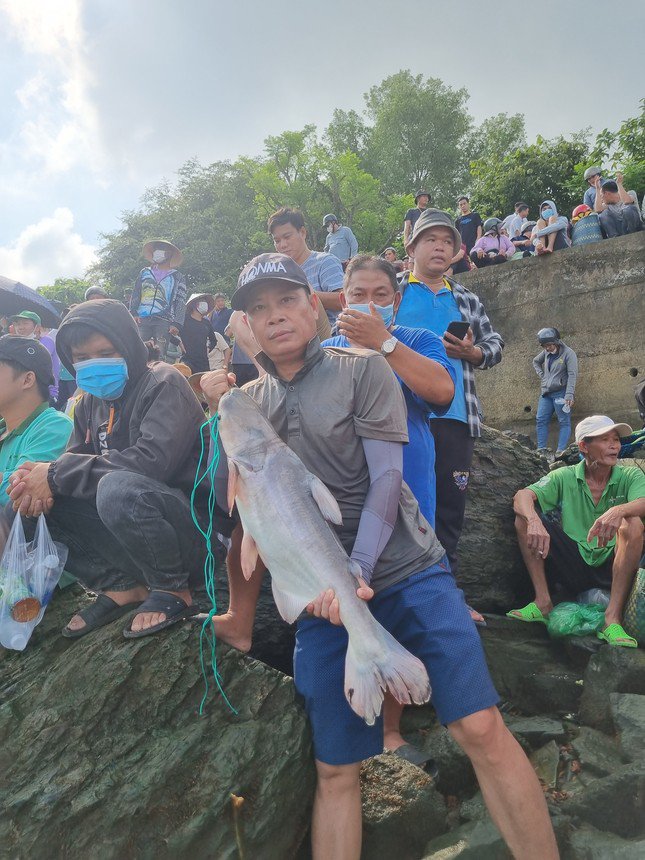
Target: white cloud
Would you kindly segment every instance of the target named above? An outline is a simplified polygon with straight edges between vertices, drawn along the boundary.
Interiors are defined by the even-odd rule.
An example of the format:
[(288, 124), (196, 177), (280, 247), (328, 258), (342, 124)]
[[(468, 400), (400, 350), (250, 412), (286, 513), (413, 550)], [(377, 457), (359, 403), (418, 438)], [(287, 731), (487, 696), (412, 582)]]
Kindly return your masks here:
[(95, 249), (84, 242), (82, 238), (74, 229), (74, 216), (68, 208), (58, 208), (52, 214), (25, 228), (15, 241), (4, 247), (0, 247), (0, 274), (34, 287), (52, 283), (56, 277), (80, 277), (94, 259)]

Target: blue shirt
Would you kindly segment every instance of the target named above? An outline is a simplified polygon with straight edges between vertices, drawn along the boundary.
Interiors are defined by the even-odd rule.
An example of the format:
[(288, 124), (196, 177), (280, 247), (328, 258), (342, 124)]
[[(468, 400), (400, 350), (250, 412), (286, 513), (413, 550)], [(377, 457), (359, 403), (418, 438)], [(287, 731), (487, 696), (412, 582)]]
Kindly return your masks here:
[(358, 242), (351, 229), (345, 226), (340, 226), (336, 232), (327, 234), (325, 245), (325, 251), (337, 257), (341, 262), (349, 260), (358, 253)]
[[(336, 292), (342, 289), (344, 275), (342, 265), (339, 259), (331, 254), (313, 251), (301, 266), (313, 291), (326, 292)], [(327, 314), (331, 327), (335, 325), (338, 312), (328, 310)]]
[[(450, 322), (463, 320), (451, 288), (446, 281), (441, 289), (436, 294), (423, 284), (410, 275), (408, 284), (397, 312), (397, 321), (404, 326), (427, 329), (442, 338)], [(448, 418), (468, 423), (468, 418), (464, 388), (463, 367), (461, 359), (447, 358), (454, 372), (455, 395), (450, 407), (445, 411), (430, 410), (429, 418)]]
[[(403, 447), (403, 479), (417, 499), (422, 514), (434, 528), (436, 501), (435, 457), (434, 440), (428, 424), (429, 404), (413, 392), (397, 375), (406, 402), (409, 443)], [(435, 361), (447, 370), (454, 382), (455, 373), (440, 338), (427, 330), (395, 325), (391, 330), (393, 335), (412, 350)], [(337, 336), (323, 341), (323, 346), (350, 347), (349, 341), (343, 336)]]

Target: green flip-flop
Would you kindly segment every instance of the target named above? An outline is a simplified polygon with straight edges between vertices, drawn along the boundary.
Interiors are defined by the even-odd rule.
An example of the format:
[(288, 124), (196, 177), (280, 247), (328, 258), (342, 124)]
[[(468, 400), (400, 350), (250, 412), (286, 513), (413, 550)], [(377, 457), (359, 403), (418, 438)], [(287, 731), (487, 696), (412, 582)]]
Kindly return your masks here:
[(611, 645), (632, 648), (638, 648), (637, 640), (627, 634), (623, 627), (617, 623), (612, 623), (603, 630), (597, 632), (597, 637)]
[(534, 601), (522, 608), (509, 611), (506, 615), (511, 618), (525, 622), (537, 622), (546, 624), (547, 620)]

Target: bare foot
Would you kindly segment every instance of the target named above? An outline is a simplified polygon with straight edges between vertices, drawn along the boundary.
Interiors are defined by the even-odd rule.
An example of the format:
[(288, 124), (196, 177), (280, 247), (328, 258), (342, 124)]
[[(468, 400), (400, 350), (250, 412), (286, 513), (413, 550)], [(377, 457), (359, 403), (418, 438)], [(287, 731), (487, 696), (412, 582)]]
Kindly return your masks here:
[(398, 731), (386, 731), (384, 734), (384, 749), (393, 752), (407, 743)]
[[(145, 600), (149, 593), (145, 587), (141, 586), (125, 591), (108, 591), (102, 592), (120, 606), (127, 604)], [(81, 616), (77, 614), (71, 618), (67, 626), (70, 631), (77, 631), (82, 629), (87, 625)]]
[[(131, 624), (131, 630), (134, 632), (142, 631), (161, 623), (166, 620), (166, 614), (162, 612), (147, 612), (135, 614)], [(192, 605), (192, 596), (190, 590), (185, 590), (178, 592), (167, 592), (167, 593), (180, 598), (184, 600), (187, 605)]]
[(252, 627), (248, 631), (233, 613), (227, 612), (225, 614), (213, 617), (212, 621), (214, 630), (215, 637), (243, 653), (247, 653), (250, 650), (252, 642)]
[(476, 623), (480, 623), (485, 622), (484, 616), (479, 612), (473, 608), (469, 608), (470, 618)]

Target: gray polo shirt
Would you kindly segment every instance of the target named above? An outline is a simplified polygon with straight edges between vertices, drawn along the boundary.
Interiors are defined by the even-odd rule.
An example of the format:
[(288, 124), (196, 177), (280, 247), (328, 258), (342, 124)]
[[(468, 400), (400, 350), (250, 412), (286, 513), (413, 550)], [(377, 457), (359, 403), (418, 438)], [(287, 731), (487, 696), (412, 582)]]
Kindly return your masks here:
[[(406, 443), (408, 439), (406, 410), (401, 388), (385, 359), (379, 354), (370, 350), (333, 348), (322, 348), (317, 337), (308, 344), (304, 366), (290, 382), (279, 378), (273, 364), (263, 352), (255, 358), (267, 371), (266, 375), (245, 385), (244, 389), (258, 404), (284, 442), (299, 456), (307, 468), (324, 482), (338, 502), (343, 518), (342, 526), (334, 527), (347, 553), (351, 554), (370, 480), (361, 437)], [(391, 537), (376, 565), (371, 584), (377, 592), (423, 570), (441, 559), (445, 553), (431, 527), (420, 513), (417, 502), (407, 485), (403, 484), (397, 520)]]

